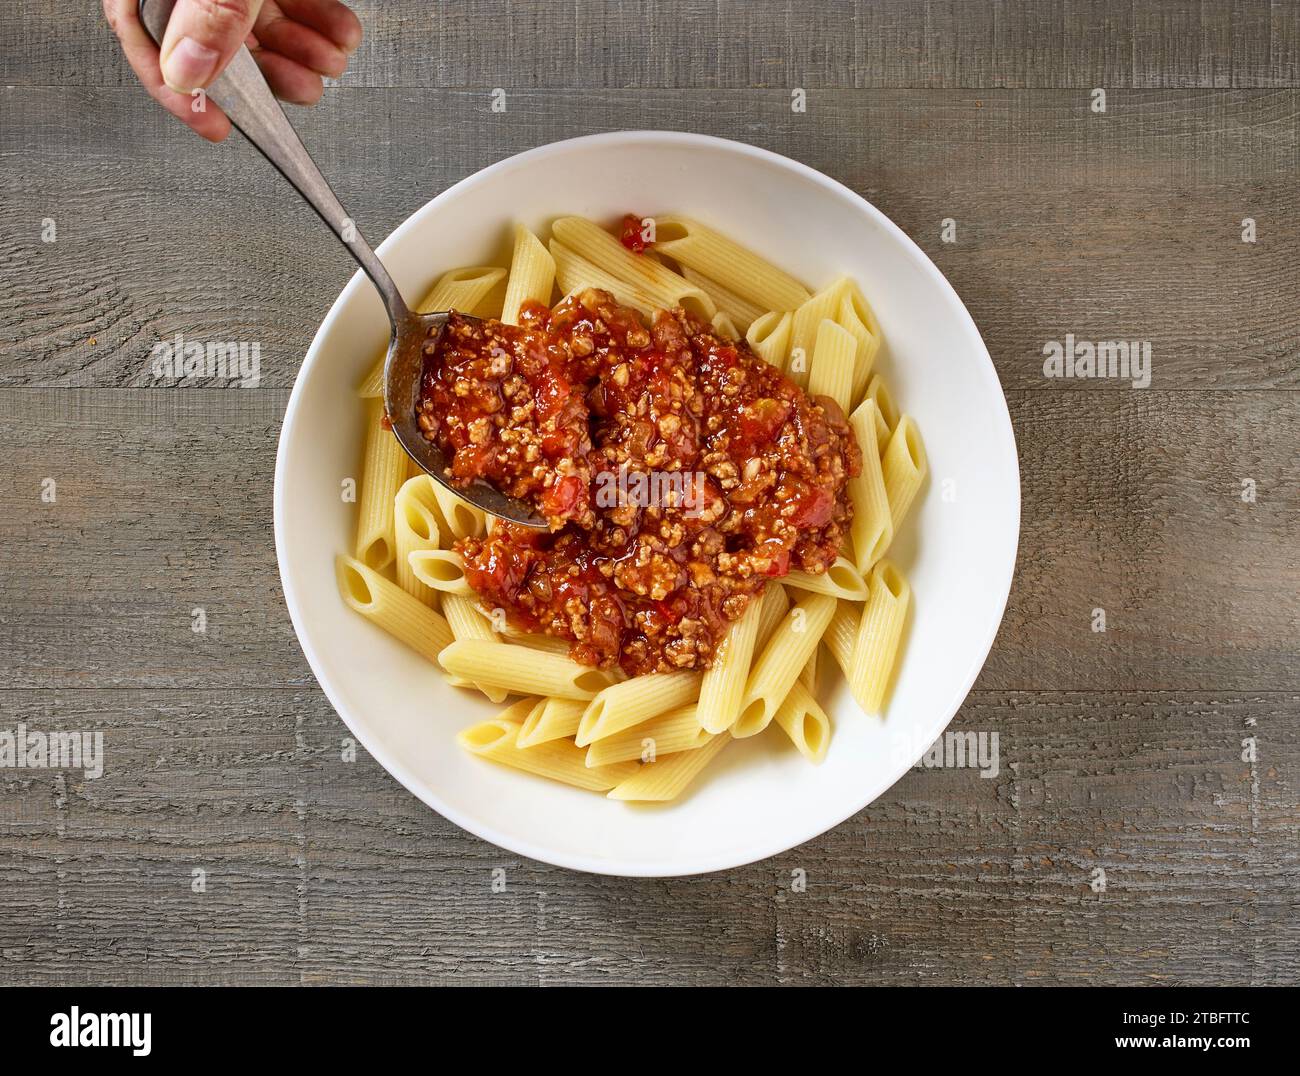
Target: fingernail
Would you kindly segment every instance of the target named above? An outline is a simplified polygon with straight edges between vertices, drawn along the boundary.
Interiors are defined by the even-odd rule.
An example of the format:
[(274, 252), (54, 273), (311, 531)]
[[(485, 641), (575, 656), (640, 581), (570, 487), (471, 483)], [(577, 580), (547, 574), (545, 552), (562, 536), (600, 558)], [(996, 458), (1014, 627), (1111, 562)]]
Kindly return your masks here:
[(187, 37), (181, 39), (163, 62), (161, 67), (164, 80), (171, 89), (187, 92), (205, 86), (215, 75), (219, 56), (219, 52)]

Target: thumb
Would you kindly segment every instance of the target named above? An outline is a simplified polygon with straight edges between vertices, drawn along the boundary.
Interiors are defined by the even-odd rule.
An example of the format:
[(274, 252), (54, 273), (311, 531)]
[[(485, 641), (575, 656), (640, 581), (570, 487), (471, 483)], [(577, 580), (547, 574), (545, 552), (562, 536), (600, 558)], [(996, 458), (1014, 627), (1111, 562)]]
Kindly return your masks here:
[(185, 93), (208, 86), (225, 67), (249, 35), (263, 0), (178, 0), (168, 23), (160, 51), (163, 80), (171, 89)]

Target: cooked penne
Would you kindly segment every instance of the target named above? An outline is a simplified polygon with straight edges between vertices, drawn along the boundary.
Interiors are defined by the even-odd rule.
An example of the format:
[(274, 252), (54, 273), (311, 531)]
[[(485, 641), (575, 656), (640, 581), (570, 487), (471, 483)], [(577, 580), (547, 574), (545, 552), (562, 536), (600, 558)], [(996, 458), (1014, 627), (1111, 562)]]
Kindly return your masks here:
[(441, 514), (446, 526), (448, 545), (453, 540), (474, 536), (480, 536), (486, 532), (486, 512), (472, 504), (444, 485), (430, 478), (432, 492), (437, 501)]
[(582, 747), (679, 706), (698, 700), (702, 676), (694, 672), (651, 673), (608, 686), (592, 699), (583, 716), (575, 741), (578, 747)]
[(635, 285), (619, 278), (591, 262), (570, 248), (552, 238), (548, 247), (556, 265), (556, 277), (559, 290), (567, 297), (591, 287), (603, 289), (612, 293), (620, 304), (633, 307), (645, 318), (651, 318), (656, 308), (654, 298)]
[(554, 286), (556, 269), (554, 259), (534, 233), (521, 223), (515, 227), (513, 252), (500, 321), (517, 326), (521, 307), (527, 302), (549, 303)]
[[(503, 645), (499, 633), (494, 632), (489, 623), (477, 612), (473, 598), (445, 592), (442, 598), (442, 611), (456, 640), (467, 639), (485, 640), (496, 645)], [(500, 686), (469, 684), (478, 689), (491, 701), (500, 703), (508, 693)], [(507, 660), (503, 654), (502, 660)]]
[(859, 605), (840, 600), (822, 641), (847, 680), (851, 676), (853, 647), (856, 639), (858, 626), (861, 616), (861, 609)]
[(798, 570), (791, 571), (781, 580), (785, 585), (802, 591), (824, 594), (853, 601), (864, 601), (867, 595), (866, 582), (852, 562), (841, 556), (823, 574), (809, 573)]
[(836, 598), (821, 594), (806, 594), (790, 611), (778, 626), (757, 660), (750, 674), (739, 715), (731, 728), (732, 735), (739, 738), (755, 735), (766, 728), (823, 635), (836, 607)]
[(732, 319), (723, 312), (719, 312), (712, 318), (712, 328), (715, 334), (723, 339), (732, 340), (738, 340), (741, 335)]
[[(502, 716), (470, 726), (459, 733), (457, 739), (462, 747), (479, 757), (539, 776), (592, 791), (605, 791), (633, 778), (640, 768), (638, 763), (620, 763), (610, 767), (588, 768), (585, 763), (586, 753), (565, 740), (556, 740), (521, 749), (517, 743), (519, 723)], [(504, 712), (518, 715), (522, 702)], [(523, 700), (530, 705), (533, 700)]]
[(894, 527), (880, 458), (875, 450), (875, 429), (879, 414), (875, 401), (869, 397), (849, 416), (849, 425), (862, 451), (862, 466), (859, 474), (849, 479), (848, 490), (854, 513), (850, 526), (851, 547), (856, 568), (862, 576), (884, 555), (893, 539)]
[(746, 340), (757, 355), (778, 369), (783, 369), (789, 347), (793, 313), (774, 311), (761, 316), (750, 325), (746, 335)]
[(889, 560), (882, 560), (873, 569), (869, 580), (870, 595), (864, 607), (855, 639), (849, 678), (850, 691), (866, 713), (879, 713), (883, 706), (896, 660), (910, 599), (910, 584)]
[(707, 323), (716, 312), (716, 307), (706, 293), (657, 260), (632, 253), (615, 237), (593, 222), (580, 216), (560, 217), (552, 223), (552, 237), (590, 263), (628, 284), (651, 300), (654, 308), (669, 309), (681, 306)]
[(521, 747), (529, 747), (557, 739), (571, 739), (576, 733), (587, 704), (582, 700), (547, 698), (538, 701), (522, 723), (517, 743)]
[(587, 766), (598, 766), (633, 760), (653, 763), (658, 757), (700, 748), (713, 738), (712, 734), (701, 728), (695, 704), (691, 703), (592, 743), (587, 750)]
[(408, 479), (399, 489), (395, 499), (395, 572), (398, 584), (405, 590), (430, 606), (437, 605), (437, 592), (415, 576), (409, 564), (409, 554), (417, 550), (430, 550), (439, 548), (439, 527), (437, 506), (425, 480), (426, 476)]
[(489, 641), (467, 639), (452, 642), (438, 653), (437, 660), (447, 672), (477, 684), (490, 684), (514, 693), (589, 700), (611, 683), (607, 672), (577, 663), (568, 658), (522, 647), (509, 650), (509, 661), (503, 661), (500, 647)]
[(910, 416), (903, 416), (894, 430), (881, 461), (884, 481), (894, 532), (898, 531), (927, 474), (928, 462), (919, 431)]
[(890, 436), (897, 425), (900, 417), (891, 395), (881, 376), (877, 373), (869, 380), (864, 399), (870, 399), (876, 404), (877, 412), (875, 421), (878, 452), (883, 456)]
[(800, 682), (795, 682), (772, 720), (784, 731), (800, 752), (814, 764), (819, 764), (824, 760), (830, 741), (830, 720), (811, 692)]
[(817, 329), (808, 380), (808, 393), (813, 396), (823, 395), (833, 399), (846, 415), (850, 409), (850, 399), (855, 371), (857, 343), (849, 331), (829, 319), (824, 319)]
[(738, 715), (749, 672), (764, 602), (769, 600), (766, 592), (761, 596), (752, 600), (740, 618), (735, 621), (715, 651), (713, 664), (703, 675), (699, 694), (698, 711), (699, 724), (705, 731), (716, 734), (727, 730)]
[(358, 524), (354, 552), (360, 561), (370, 567), (381, 570), (394, 562), (396, 549), (395, 524), (395, 497), (405, 479), (407, 455), (385, 423), (383, 402), (375, 398), (366, 402), (367, 413), (363, 468), (358, 500)]
[(874, 313), (855, 284), (851, 282), (841, 298), (835, 319), (837, 323), (852, 335), (855, 341), (854, 366), (850, 398), (853, 403), (859, 401), (868, 382), (880, 344), (881, 334)]
[(815, 695), (817, 688), (821, 648), (819, 644), (813, 651), (799, 675), (798, 682), (804, 685), (807, 690)]
[(761, 653), (775, 631), (790, 609), (791, 603), (789, 597), (780, 583), (771, 580), (764, 588), (754, 649), (755, 653)]
[(336, 576), (342, 598), (353, 609), (406, 645), (431, 661), (437, 661), (439, 653), (452, 641), (452, 633), (445, 618), (373, 569), (354, 558), (339, 555), (336, 559)]
[(846, 277), (839, 277), (828, 286), (809, 298), (794, 311), (791, 330), (790, 348), (785, 368), (786, 374), (802, 388), (808, 384), (809, 369), (817, 334), (823, 320), (834, 318), (850, 283)]
[(527, 633), (516, 635), (505, 635), (506, 641), (511, 644), (523, 646), (536, 650), (563, 656), (567, 656), (571, 647), (569, 640), (554, 636), (537, 633)]
[(704, 291), (714, 303), (720, 313), (726, 314), (739, 329), (745, 330), (760, 316), (765, 312), (765, 308), (749, 301), (688, 266), (681, 266), (682, 274), (690, 283)]
[(752, 251), (697, 222), (677, 215), (656, 216), (656, 249), (682, 265), (696, 270), (724, 288), (745, 298), (762, 310), (792, 310), (809, 298), (808, 288)]
[(450, 595), (458, 595), (465, 598), (473, 598), (475, 593), (466, 578), (460, 554), (452, 550), (438, 549), (414, 550), (407, 558), (411, 571), (418, 580), (432, 589)]
[(733, 739), (728, 734), (713, 737), (700, 748), (658, 758), (655, 762), (643, 764), (638, 771), (623, 781), (608, 793), (608, 798), (627, 801), (669, 801), (677, 798), (709, 763)]
[[(499, 307), (500, 291), (507, 272), (500, 267), (474, 266), (455, 269), (444, 274), (416, 307), (417, 312), (428, 313), (454, 309), (475, 316), (491, 316)], [(386, 344), (384, 350), (359, 384), (356, 391), (359, 396), (370, 398), (382, 396), (384, 387), (384, 369), (387, 348)]]

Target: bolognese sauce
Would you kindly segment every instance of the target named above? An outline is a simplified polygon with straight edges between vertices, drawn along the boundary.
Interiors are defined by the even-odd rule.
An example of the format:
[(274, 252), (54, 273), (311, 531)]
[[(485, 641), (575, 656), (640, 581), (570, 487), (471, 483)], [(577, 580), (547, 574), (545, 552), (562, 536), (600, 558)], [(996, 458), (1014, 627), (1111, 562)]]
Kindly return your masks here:
[(845, 484), (862, 466), (859, 450), (839, 405), (825, 397), (812, 398), (742, 342), (723, 339), (680, 309), (658, 312), (649, 326), (607, 292), (589, 288), (552, 308), (526, 303), (517, 326), (453, 315), (425, 363), (418, 412), (419, 428), (448, 455), (452, 482), (465, 486), (479, 478), (534, 505), (547, 520), (549, 532), (498, 522), (490, 534), (458, 541), (468, 581), (488, 609), (501, 608), (515, 628), (567, 638), (572, 658), (587, 665), (620, 666), (629, 674), (707, 668), (726, 630), (770, 580), (791, 570), (824, 573), (838, 553), (852, 515)]

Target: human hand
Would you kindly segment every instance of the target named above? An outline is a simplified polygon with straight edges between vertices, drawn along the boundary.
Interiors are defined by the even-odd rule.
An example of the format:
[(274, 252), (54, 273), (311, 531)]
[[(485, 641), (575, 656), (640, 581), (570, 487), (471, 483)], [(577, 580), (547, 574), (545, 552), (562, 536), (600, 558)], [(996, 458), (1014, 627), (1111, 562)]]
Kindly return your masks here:
[(177, 0), (160, 50), (139, 21), (138, 0), (103, 0), (104, 12), (133, 70), (152, 97), (203, 137), (217, 143), (229, 135), (231, 124), (219, 107), (205, 99), (202, 108), (195, 111), (193, 91), (207, 88), (233, 57), (240, 46), (246, 42), (276, 96), (296, 104), (314, 104), (323, 93), (322, 76), (337, 77), (343, 73), (349, 56), (359, 46), (363, 32), (358, 18), (339, 0)]

